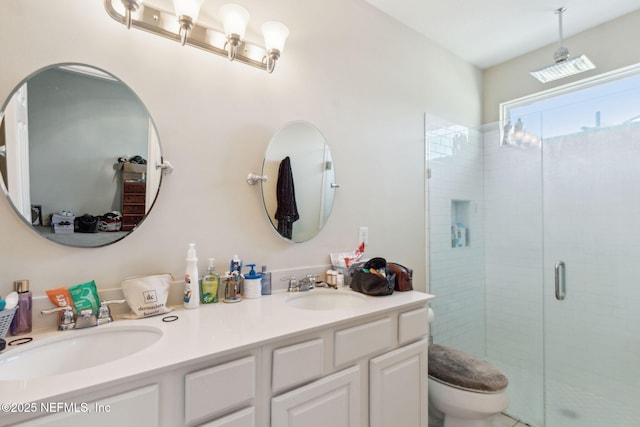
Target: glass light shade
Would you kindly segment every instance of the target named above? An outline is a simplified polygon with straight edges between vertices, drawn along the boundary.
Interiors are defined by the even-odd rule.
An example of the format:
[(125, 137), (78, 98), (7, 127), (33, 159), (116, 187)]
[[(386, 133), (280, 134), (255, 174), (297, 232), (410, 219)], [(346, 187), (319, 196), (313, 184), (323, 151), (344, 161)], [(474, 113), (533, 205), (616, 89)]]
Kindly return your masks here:
[(219, 11), (224, 27), (225, 35), (235, 34), (239, 35), (241, 40), (243, 38), (245, 33), (247, 24), (250, 18), (249, 12), (244, 8), (235, 4), (224, 4)]
[(266, 50), (277, 49), (282, 53), (286, 40), (289, 35), (289, 30), (284, 24), (277, 22), (265, 22), (261, 27), (264, 37)]
[(183, 16), (187, 16), (191, 18), (194, 22), (197, 21), (201, 6), (204, 0), (173, 0), (174, 8), (177, 17)]

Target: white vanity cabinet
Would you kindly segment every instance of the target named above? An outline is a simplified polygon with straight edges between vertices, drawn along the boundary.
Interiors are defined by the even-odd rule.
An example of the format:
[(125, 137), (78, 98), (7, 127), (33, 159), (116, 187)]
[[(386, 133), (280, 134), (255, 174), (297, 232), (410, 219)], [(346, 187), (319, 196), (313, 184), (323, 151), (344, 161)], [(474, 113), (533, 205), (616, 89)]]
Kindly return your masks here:
[[(388, 304), (394, 299), (375, 299), (370, 303), (375, 307), (360, 314), (338, 311), (305, 317), (305, 311), (293, 311), (286, 320), (299, 321), (305, 325), (288, 328), (288, 333), (272, 333), (267, 338), (261, 333), (249, 339), (231, 334), (228, 339), (242, 344), (226, 346), (224, 351), (195, 353), (195, 358), (173, 358), (171, 363), (152, 369), (141, 367), (154, 363), (150, 358), (140, 358), (141, 369), (134, 374), (115, 378), (105, 373), (106, 365), (91, 371), (92, 375), (105, 374), (102, 381), (91, 386), (48, 395), (43, 401), (71, 405), (89, 405), (91, 413), (67, 412), (54, 414), (42, 410), (31, 414), (0, 414), (0, 425), (18, 425), (24, 427), (86, 425), (96, 426), (155, 427), (380, 427), (400, 426), (427, 427), (427, 375), (428, 297), (407, 294), (396, 297), (405, 303)], [(214, 336), (219, 340), (224, 335), (201, 335), (194, 341), (175, 324), (167, 327), (165, 334), (170, 336), (165, 353), (206, 345), (200, 338)], [(221, 324), (222, 315), (231, 316), (237, 308), (222, 306), (209, 310), (215, 321), (206, 318), (204, 309), (179, 313), (185, 324), (196, 319), (206, 324)], [(254, 329), (262, 322), (275, 321), (273, 309), (267, 319), (250, 312), (238, 312), (237, 316), (251, 322)], [(55, 388), (70, 377), (51, 378), (50, 384)], [(259, 301), (248, 301), (237, 305), (255, 308)], [(265, 296), (263, 310), (269, 312), (271, 302)], [(154, 357), (161, 357), (163, 348), (155, 348)], [(74, 374), (76, 378), (89, 370)], [(272, 322), (265, 330), (271, 332)]]
[(400, 426), (427, 427), (427, 350), (428, 320), (425, 316), (428, 310), (424, 307), (393, 311), (372, 319), (363, 319), (332, 327), (314, 335), (305, 335), (296, 339), (263, 347), (264, 366), (272, 366), (271, 379), (271, 419), (264, 417), (262, 425), (274, 427), (379, 427)]

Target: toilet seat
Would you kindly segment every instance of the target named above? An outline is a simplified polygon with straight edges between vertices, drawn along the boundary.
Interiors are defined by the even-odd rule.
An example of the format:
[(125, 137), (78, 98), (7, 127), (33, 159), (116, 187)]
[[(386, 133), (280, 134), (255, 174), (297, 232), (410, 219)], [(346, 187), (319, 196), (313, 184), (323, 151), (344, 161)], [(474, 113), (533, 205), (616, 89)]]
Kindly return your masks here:
[(478, 393), (485, 393), (489, 394), (502, 392), (508, 386), (508, 380), (502, 372), (487, 362), (460, 351), (447, 347), (434, 344), (429, 345), (428, 362), (429, 377), (443, 384), (463, 390)]

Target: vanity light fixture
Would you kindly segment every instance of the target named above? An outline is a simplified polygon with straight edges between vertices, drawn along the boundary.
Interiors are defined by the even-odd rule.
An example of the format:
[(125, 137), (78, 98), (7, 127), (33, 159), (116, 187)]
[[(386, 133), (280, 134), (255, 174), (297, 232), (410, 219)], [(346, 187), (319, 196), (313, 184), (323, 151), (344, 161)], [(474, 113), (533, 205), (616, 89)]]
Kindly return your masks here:
[(132, 21), (132, 15), (139, 10), (143, 0), (121, 0), (125, 9), (125, 24), (127, 27), (127, 29), (130, 29)]
[(241, 6), (234, 4), (225, 4), (220, 9), (219, 13), (222, 19), (224, 26), (224, 30), (226, 37), (225, 49), (227, 50), (229, 60), (233, 61), (237, 54), (237, 50), (243, 39), (245, 34), (247, 24), (250, 18), (249, 12)]
[(289, 31), (285, 25), (275, 22), (268, 22), (262, 25), (262, 29), (266, 48), (244, 40), (245, 33), (250, 16), (246, 8), (233, 4), (225, 4), (220, 9), (218, 18), (223, 24), (224, 30), (215, 29), (203, 23), (198, 23), (198, 17), (204, 0), (173, 0), (174, 11), (167, 11), (156, 6), (157, 0), (105, 0), (105, 10), (116, 21), (123, 24), (128, 28), (135, 28), (178, 41), (183, 45), (190, 45), (218, 55), (224, 56), (233, 61), (241, 62), (272, 73), (278, 60), (282, 53)]
[(175, 13), (178, 18), (178, 22), (180, 26), (179, 32), (181, 44), (184, 46), (191, 31), (198, 17), (202, 4), (204, 0), (173, 0)]
[(261, 27), (265, 41), (266, 49), (266, 54), (263, 60), (269, 73), (273, 71), (276, 62), (279, 58), (284, 48), (284, 45), (289, 34), (289, 31), (287, 27), (281, 23), (272, 21), (265, 23)]

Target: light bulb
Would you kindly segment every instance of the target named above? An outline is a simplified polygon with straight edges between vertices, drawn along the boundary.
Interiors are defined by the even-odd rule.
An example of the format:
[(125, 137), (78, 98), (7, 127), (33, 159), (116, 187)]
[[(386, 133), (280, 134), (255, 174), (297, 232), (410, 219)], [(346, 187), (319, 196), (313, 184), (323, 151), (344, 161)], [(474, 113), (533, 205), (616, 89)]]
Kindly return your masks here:
[(201, 6), (204, 0), (173, 0), (175, 13), (178, 18), (182, 16), (187, 16), (191, 18), (194, 22), (197, 21)]
[(249, 12), (244, 8), (235, 4), (226, 4), (221, 7), (219, 11), (224, 27), (224, 31), (227, 36), (236, 35), (241, 39), (244, 38), (247, 25), (250, 18)]
[(277, 22), (265, 22), (261, 27), (264, 37), (266, 50), (269, 51), (273, 49), (277, 49), (281, 54), (282, 52), (286, 41), (289, 35), (289, 30), (284, 24)]

